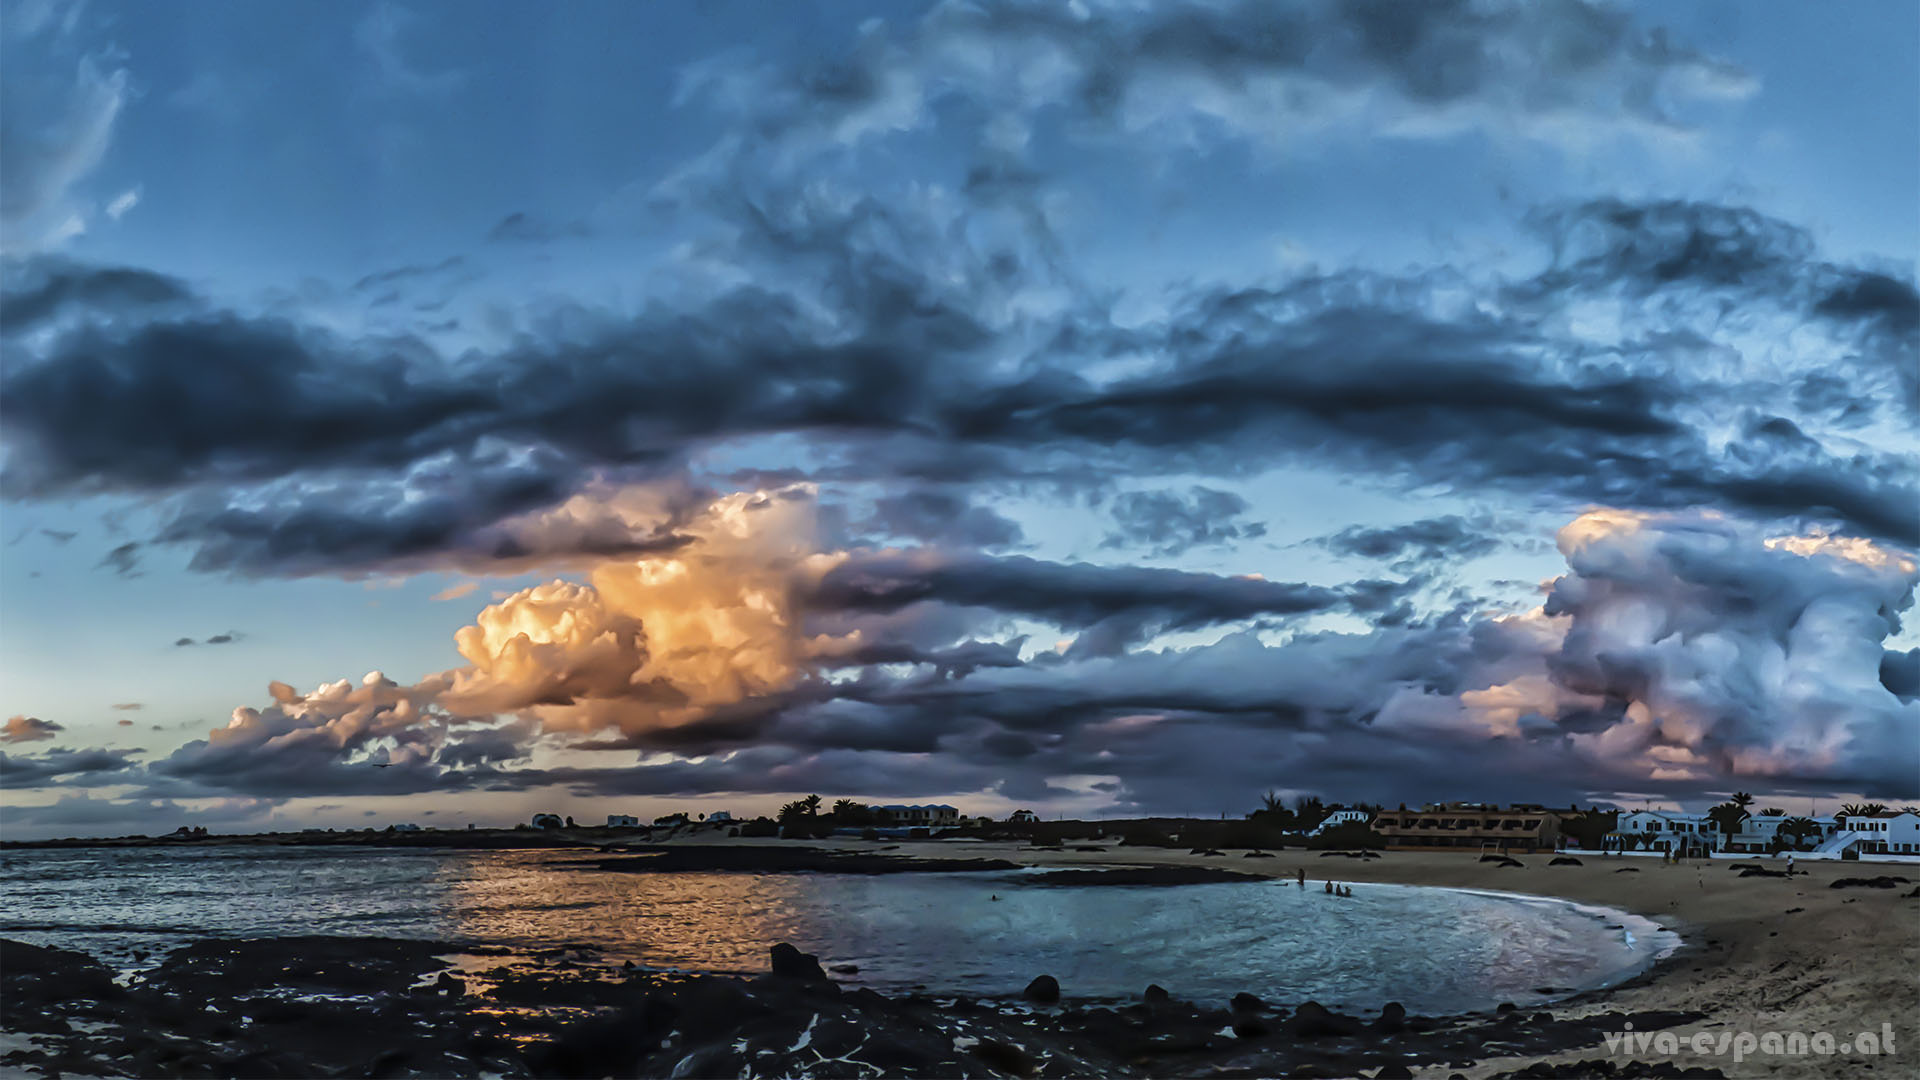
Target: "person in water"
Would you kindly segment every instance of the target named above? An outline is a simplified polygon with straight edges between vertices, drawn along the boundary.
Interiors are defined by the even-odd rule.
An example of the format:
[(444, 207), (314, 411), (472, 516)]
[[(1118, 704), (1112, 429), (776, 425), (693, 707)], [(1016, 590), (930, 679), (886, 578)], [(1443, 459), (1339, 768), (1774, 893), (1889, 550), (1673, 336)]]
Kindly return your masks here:
[(1324, 884), (1325, 886), (1324, 891), (1329, 894), (1334, 894), (1334, 883), (1329, 879)]
[(1297, 882), (1299, 887), (1303, 889), (1305, 885), (1306, 881), (1303, 868), (1301, 869), (1297, 869)]

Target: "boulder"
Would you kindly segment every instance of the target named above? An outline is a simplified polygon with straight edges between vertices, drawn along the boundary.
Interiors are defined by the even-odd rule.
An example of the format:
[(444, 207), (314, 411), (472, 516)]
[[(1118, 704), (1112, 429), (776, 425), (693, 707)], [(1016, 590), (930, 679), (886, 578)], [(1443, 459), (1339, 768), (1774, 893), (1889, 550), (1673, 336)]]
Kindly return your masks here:
[(1168, 991), (1157, 984), (1149, 984), (1143, 994), (1143, 999), (1150, 1003), (1163, 1003), (1170, 1000), (1170, 995)]
[(972, 1055), (998, 1072), (1024, 1077), (1036, 1075), (1040, 1070), (1039, 1064), (1031, 1054), (1015, 1044), (984, 1037), (971, 1050)]
[(789, 943), (781, 942), (771, 948), (771, 972), (774, 977), (814, 981), (827, 981), (827, 976), (814, 955), (804, 953)]
[(1404, 1028), (1407, 1014), (1404, 1006), (1397, 1002), (1388, 1002), (1382, 1009), (1377, 1026), (1382, 1032), (1389, 1033), (1396, 1032)]
[(1360, 1021), (1329, 1010), (1315, 1002), (1309, 1001), (1300, 1005), (1286, 1025), (1290, 1033), (1299, 1038), (1316, 1038), (1359, 1034), (1365, 1027)]
[(1049, 975), (1041, 975), (1032, 980), (1023, 991), (1023, 997), (1031, 1001), (1048, 1004), (1058, 1002), (1060, 998), (1060, 989), (1057, 980)]
[(1234, 995), (1230, 1001), (1230, 1010), (1236, 1013), (1243, 1013), (1256, 1012), (1265, 1008), (1264, 1002), (1256, 996), (1246, 992), (1242, 992)]

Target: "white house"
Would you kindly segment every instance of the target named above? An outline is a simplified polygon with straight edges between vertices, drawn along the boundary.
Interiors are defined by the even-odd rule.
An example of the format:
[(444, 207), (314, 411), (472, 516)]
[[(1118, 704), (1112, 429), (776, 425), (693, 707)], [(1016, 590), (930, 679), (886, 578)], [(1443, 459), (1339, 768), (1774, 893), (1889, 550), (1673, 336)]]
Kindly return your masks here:
[(888, 814), (892, 824), (911, 826), (949, 826), (957, 824), (959, 816), (958, 808), (942, 804), (890, 804), (873, 808)]
[(1703, 855), (1717, 848), (1722, 834), (1706, 815), (1674, 811), (1641, 810), (1621, 815), (1608, 839), (1622, 850), (1641, 850), (1674, 852), (1685, 855)]
[[(1799, 815), (1752, 815), (1742, 822), (1739, 831), (1731, 836), (1726, 835), (1708, 814), (1666, 810), (1640, 810), (1620, 815), (1615, 831), (1608, 836), (1609, 845), (1620, 850), (1672, 851), (1695, 856), (1711, 852), (1764, 854), (1774, 851), (1781, 826)], [(1813, 851), (1842, 828), (1838, 819), (1831, 817), (1811, 817), (1818, 830), (1813, 836), (1800, 839), (1798, 845), (1813, 845)], [(1789, 841), (1784, 848), (1791, 851), (1797, 844)]]
[(707, 815), (705, 820), (710, 823), (731, 823), (733, 820), (729, 811), (717, 811)]
[(532, 828), (539, 829), (555, 829), (564, 827), (564, 820), (560, 815), (549, 813), (535, 813), (530, 822)]
[(1366, 823), (1370, 818), (1369, 812), (1360, 810), (1335, 810), (1324, 819), (1307, 835), (1318, 835), (1329, 829), (1346, 823), (1355, 822)]
[(1815, 849), (1816, 853), (1843, 856), (1849, 851), (1862, 855), (1894, 854), (1899, 855), (1920, 854), (1920, 814), (1909, 811), (1863, 815), (1838, 815), (1839, 828)]
[(607, 814), (606, 827), (615, 828), (631, 828), (638, 827), (641, 823), (636, 816), (622, 814)]

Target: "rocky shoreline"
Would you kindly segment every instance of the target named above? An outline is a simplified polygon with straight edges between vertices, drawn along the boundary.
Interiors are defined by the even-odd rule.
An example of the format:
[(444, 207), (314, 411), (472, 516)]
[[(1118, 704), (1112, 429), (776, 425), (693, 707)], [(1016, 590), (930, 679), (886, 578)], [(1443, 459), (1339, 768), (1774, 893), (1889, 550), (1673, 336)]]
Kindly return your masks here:
[[(1519, 1010), (1441, 1017), (1410, 1015), (1394, 1004), (1372, 1017), (1346, 1016), (1310, 1002), (1279, 1005), (1241, 994), (1226, 1002), (1184, 1002), (1153, 986), (1132, 1002), (1088, 1001), (1037, 977), (1022, 998), (887, 995), (837, 985), (810, 955), (775, 945), (769, 974), (753, 979), (679, 975), (610, 964), (591, 948), (562, 949), (527, 957), (468, 943), (339, 937), (195, 941), (127, 981), (84, 953), (0, 940), (0, 987), (9, 1039), (0, 1066), (46, 1076), (745, 1077), (1410, 1076), (1412, 1068), (1465, 1068), (1486, 1057), (1548, 1056), (1591, 1045), (1628, 1022), (1641, 1032), (1694, 1022), (1701, 1014), (1670, 1011)], [(1719, 1076), (1717, 1072), (1609, 1061), (1602, 1076)]]

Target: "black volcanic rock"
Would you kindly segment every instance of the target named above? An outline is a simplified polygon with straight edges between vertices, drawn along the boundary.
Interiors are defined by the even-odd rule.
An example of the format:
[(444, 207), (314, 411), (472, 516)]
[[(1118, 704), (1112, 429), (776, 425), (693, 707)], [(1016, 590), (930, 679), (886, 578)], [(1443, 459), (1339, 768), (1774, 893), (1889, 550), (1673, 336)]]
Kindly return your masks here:
[(1257, 1016), (1249, 1015), (1241, 1015), (1235, 1017), (1231, 1025), (1231, 1030), (1236, 1037), (1242, 1039), (1255, 1039), (1270, 1034), (1270, 1029), (1266, 1022)]
[(827, 981), (827, 976), (815, 956), (804, 953), (789, 943), (782, 942), (773, 946), (770, 953), (772, 975), (776, 977), (816, 981)]
[(1258, 997), (1249, 993), (1241, 992), (1234, 995), (1230, 1001), (1230, 1009), (1234, 1012), (1239, 1013), (1260, 1011), (1265, 1008), (1265, 1003)]
[[(483, 943), (295, 938), (200, 942), (182, 949), (110, 1000), (91, 1000), (65, 991), (105, 994), (107, 968), (80, 953), (0, 942), (0, 990), (6, 1031), (33, 1034), (0, 1052), (0, 1072), (80, 1075), (304, 1077), (311, 1076), (874, 1076), (929, 1078), (961, 1076), (1396, 1076), (1401, 1065), (1442, 1076), (1449, 1064), (1498, 1055), (1534, 1059), (1595, 1047), (1607, 1031), (1661, 1029), (1698, 1021), (1701, 1013), (1612, 1011), (1583, 1017), (1414, 1017), (1392, 1006), (1367, 1023), (1307, 1002), (1295, 1016), (1194, 1005), (1155, 992), (1155, 1004), (1024, 1009), (944, 994), (888, 997), (866, 988), (846, 991), (814, 974), (818, 962), (788, 945), (780, 951), (783, 974), (748, 980), (618, 968), (578, 949), (508, 952)], [(448, 953), (497, 958), (493, 968), (473, 968), (460, 997), (434, 993)], [(1058, 983), (1035, 978), (1036, 997), (1057, 997)], [(1606, 1075), (1657, 1076), (1622, 1064)]]
[(1156, 984), (1149, 984), (1143, 994), (1143, 999), (1149, 1003), (1162, 1003), (1171, 999), (1168, 991)]
[(1407, 1014), (1404, 1006), (1397, 1002), (1390, 1002), (1383, 1006), (1377, 1026), (1382, 1032), (1389, 1033), (1397, 1032), (1405, 1027)]
[[(1861, 887), (1890, 889), (1899, 884), (1908, 884), (1910, 879), (1900, 876), (1878, 876), (1871, 878), (1840, 878), (1830, 883), (1829, 888), (1834, 889), (1856, 888)], [(1785, 876), (1783, 872), (1776, 876)], [(1747, 876), (1744, 872), (1741, 877)]]
[(1333, 1012), (1315, 1002), (1309, 1001), (1300, 1005), (1284, 1026), (1286, 1031), (1297, 1038), (1310, 1039), (1356, 1035), (1363, 1031), (1365, 1025), (1357, 1019)]
[(1040, 975), (1031, 981), (1023, 991), (1023, 997), (1028, 1000), (1040, 1003), (1054, 1003), (1060, 1000), (1060, 989), (1057, 980), (1049, 975)]

